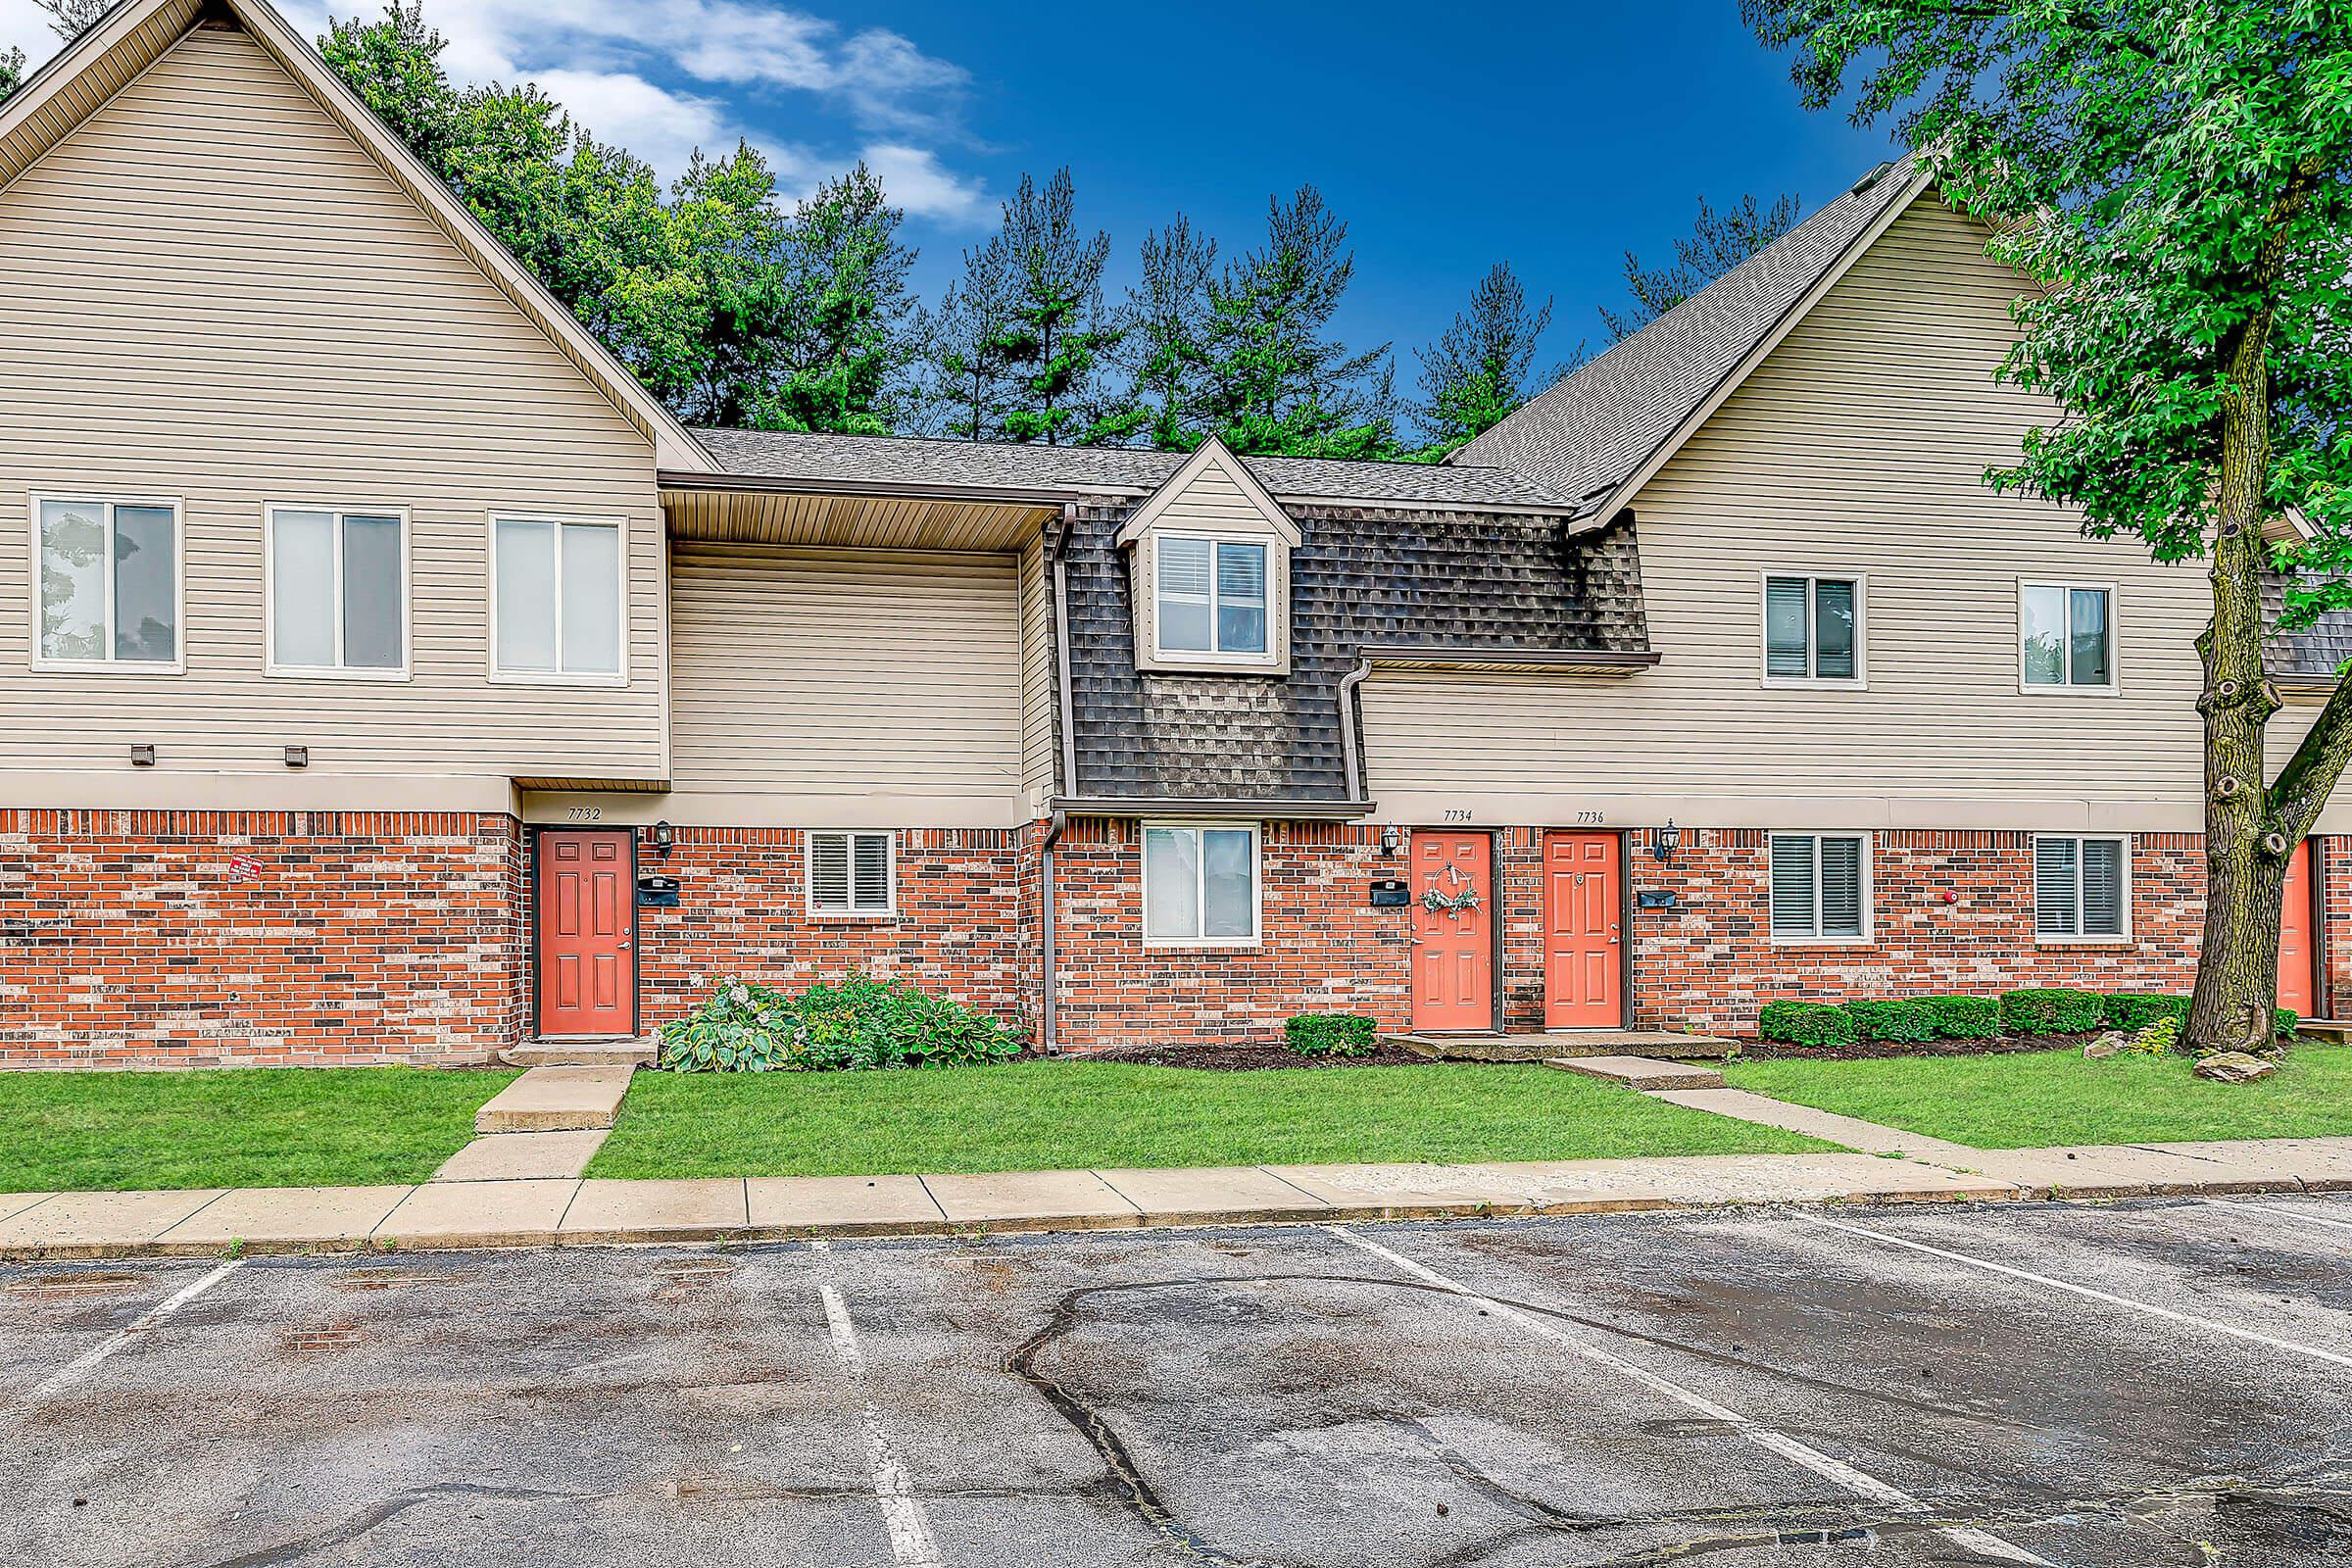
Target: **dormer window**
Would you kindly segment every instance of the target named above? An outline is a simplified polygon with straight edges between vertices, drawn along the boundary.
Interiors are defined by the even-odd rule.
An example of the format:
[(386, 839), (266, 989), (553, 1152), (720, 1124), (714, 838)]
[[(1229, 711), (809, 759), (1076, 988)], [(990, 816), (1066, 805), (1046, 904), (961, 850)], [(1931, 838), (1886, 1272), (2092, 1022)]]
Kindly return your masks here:
[(1164, 657), (1191, 654), (1263, 657), (1267, 651), (1267, 545), (1261, 543), (1161, 533), (1155, 537), (1158, 650)]
[(1136, 667), (1144, 672), (1278, 676), (1289, 673), (1289, 578), (1291, 553), (1302, 543), (1301, 531), (1241, 461), (1213, 439), (1193, 454), (1136, 512), (1117, 534), (1118, 545), (1131, 551)]

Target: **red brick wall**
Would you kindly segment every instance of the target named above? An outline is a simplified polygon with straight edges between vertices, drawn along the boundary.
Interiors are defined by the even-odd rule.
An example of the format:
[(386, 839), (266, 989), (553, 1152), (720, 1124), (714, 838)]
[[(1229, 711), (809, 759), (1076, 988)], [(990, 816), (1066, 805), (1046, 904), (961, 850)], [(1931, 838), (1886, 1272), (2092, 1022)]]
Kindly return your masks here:
[[(0, 809), (0, 920), (36, 922), (32, 937), (0, 935), (0, 1065), (198, 1065), (487, 1060), (519, 1026), (525, 951), (519, 832), (512, 817), (474, 813), (81, 811)], [(248, 880), (231, 863), (241, 858), (258, 863)]]
[(1406, 910), (1368, 906), (1369, 881), (1403, 875), (1404, 859), (1379, 857), (1376, 828), (1359, 824), (1267, 823), (1261, 831), (1261, 944), (1255, 948), (1146, 949), (1142, 936), (1140, 825), (1134, 821), (1073, 820), (1056, 849), (1058, 1026), (1063, 1049), (1084, 1052), (1130, 1044), (1274, 1042), (1288, 1017), (1310, 1010), (1370, 1014), (1384, 1029), (1403, 1027), (1408, 1015)]
[(2187, 990), (2201, 940), (2204, 868), (2200, 834), (2136, 835), (2132, 856), (2132, 944), (2036, 944), (2033, 936), (2033, 835), (2013, 832), (1897, 831), (1876, 834), (1873, 847), (1873, 939), (1867, 946), (1781, 946), (1769, 940), (1766, 833), (1759, 830), (1685, 830), (1672, 863), (1661, 865), (1645, 852), (1646, 835), (1630, 835), (1635, 889), (1672, 889), (1679, 908), (1634, 911), (1636, 1023), (1752, 1035), (1760, 1005), (1776, 999), (1822, 1000), (1958, 992), (1988, 994), (2015, 987), (2043, 985), (2111, 990)]
[(904, 979), (1027, 1027), (1035, 989), (1036, 943), (1022, 887), (1021, 829), (910, 829), (898, 832), (897, 915), (887, 919), (818, 916), (808, 913), (804, 832), (797, 828), (681, 828), (666, 861), (641, 843), (639, 870), (680, 880), (680, 908), (638, 910), (642, 1028), (649, 1032), (662, 1021), (692, 1011), (721, 980), (750, 979), (787, 989), (852, 974)]

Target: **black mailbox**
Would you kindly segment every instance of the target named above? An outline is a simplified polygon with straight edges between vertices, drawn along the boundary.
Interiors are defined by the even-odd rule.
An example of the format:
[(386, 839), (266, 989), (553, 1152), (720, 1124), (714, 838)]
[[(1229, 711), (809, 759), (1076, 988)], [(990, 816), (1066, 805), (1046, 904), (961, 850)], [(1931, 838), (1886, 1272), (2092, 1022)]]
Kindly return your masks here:
[(1409, 906), (1408, 885), (1403, 879), (1382, 879), (1371, 882), (1370, 895), (1370, 906), (1374, 907), (1400, 907)]
[(641, 875), (637, 880), (636, 905), (641, 907), (667, 908), (678, 907), (680, 903), (678, 878), (660, 875)]
[(1678, 895), (1674, 890), (1643, 889), (1637, 892), (1637, 907), (1641, 909), (1671, 909), (1679, 906)]

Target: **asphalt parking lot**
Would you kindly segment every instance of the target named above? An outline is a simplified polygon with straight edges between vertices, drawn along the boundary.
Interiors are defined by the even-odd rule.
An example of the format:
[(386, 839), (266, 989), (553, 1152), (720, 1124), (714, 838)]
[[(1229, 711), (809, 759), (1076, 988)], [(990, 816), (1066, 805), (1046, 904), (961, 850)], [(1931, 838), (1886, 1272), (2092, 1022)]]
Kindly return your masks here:
[(602, 1250), (0, 1268), (1, 1559), (45, 1564), (1044, 1564), (1523, 1565), (1545, 1564), (2320, 1564), (2352, 1560), (2352, 1199), (1753, 1211), (695, 1250)]

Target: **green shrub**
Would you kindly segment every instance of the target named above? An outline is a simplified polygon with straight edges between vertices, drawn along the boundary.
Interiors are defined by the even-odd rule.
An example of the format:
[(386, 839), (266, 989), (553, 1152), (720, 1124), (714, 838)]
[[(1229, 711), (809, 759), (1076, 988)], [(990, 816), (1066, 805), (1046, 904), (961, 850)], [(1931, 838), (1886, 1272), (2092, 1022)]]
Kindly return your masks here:
[(2130, 1053), (2153, 1055), (2167, 1054), (2177, 1048), (2179, 1032), (2182, 1022), (2182, 1015), (2166, 1011), (2136, 1032), (2124, 1047)]
[(1898, 1043), (1920, 1043), (1936, 1038), (1936, 1013), (1916, 1000), (1866, 1000), (1847, 1003), (1846, 1009), (1854, 1021), (1857, 1035), (1864, 1041)]
[(1376, 1022), (1370, 1017), (1356, 1014), (1327, 1013), (1295, 1015), (1286, 1021), (1284, 1040), (1289, 1049), (1304, 1055), (1316, 1057), (1352, 1057), (1370, 1054), (1376, 1047)]
[(2013, 1035), (2045, 1035), (2084, 1033), (2101, 1027), (2106, 1014), (2106, 998), (2098, 993), (2059, 989), (2024, 989), (2003, 993), (2000, 999), (2001, 1020), (2004, 1032)]
[(1918, 997), (1915, 1003), (1929, 1011), (1936, 1036), (1942, 1038), (1964, 1040), (1984, 1040), (1997, 1038), (2001, 1032), (2000, 1004), (1996, 998), (1959, 995)]
[(990, 1063), (1018, 1054), (1022, 1042), (1010, 1028), (990, 1015), (901, 983), (854, 977), (811, 986), (795, 998), (748, 981), (723, 983), (701, 1010), (661, 1026), (659, 1065), (676, 1071), (851, 1070)]
[(2184, 1019), (2191, 1000), (2185, 996), (2151, 993), (2118, 993), (2105, 996), (2103, 1021), (2107, 1027), (2135, 1032), (2144, 1030), (2162, 1018)]
[(1767, 1041), (1813, 1047), (1851, 1045), (1857, 1038), (1856, 1018), (1845, 1008), (1835, 1004), (1777, 1000), (1765, 1004), (1759, 1016), (1759, 1034)]
[(2274, 1009), (2274, 1037), (2279, 1040), (2291, 1039), (2296, 1034), (2301, 1019), (2296, 1009), (2280, 1006)]

